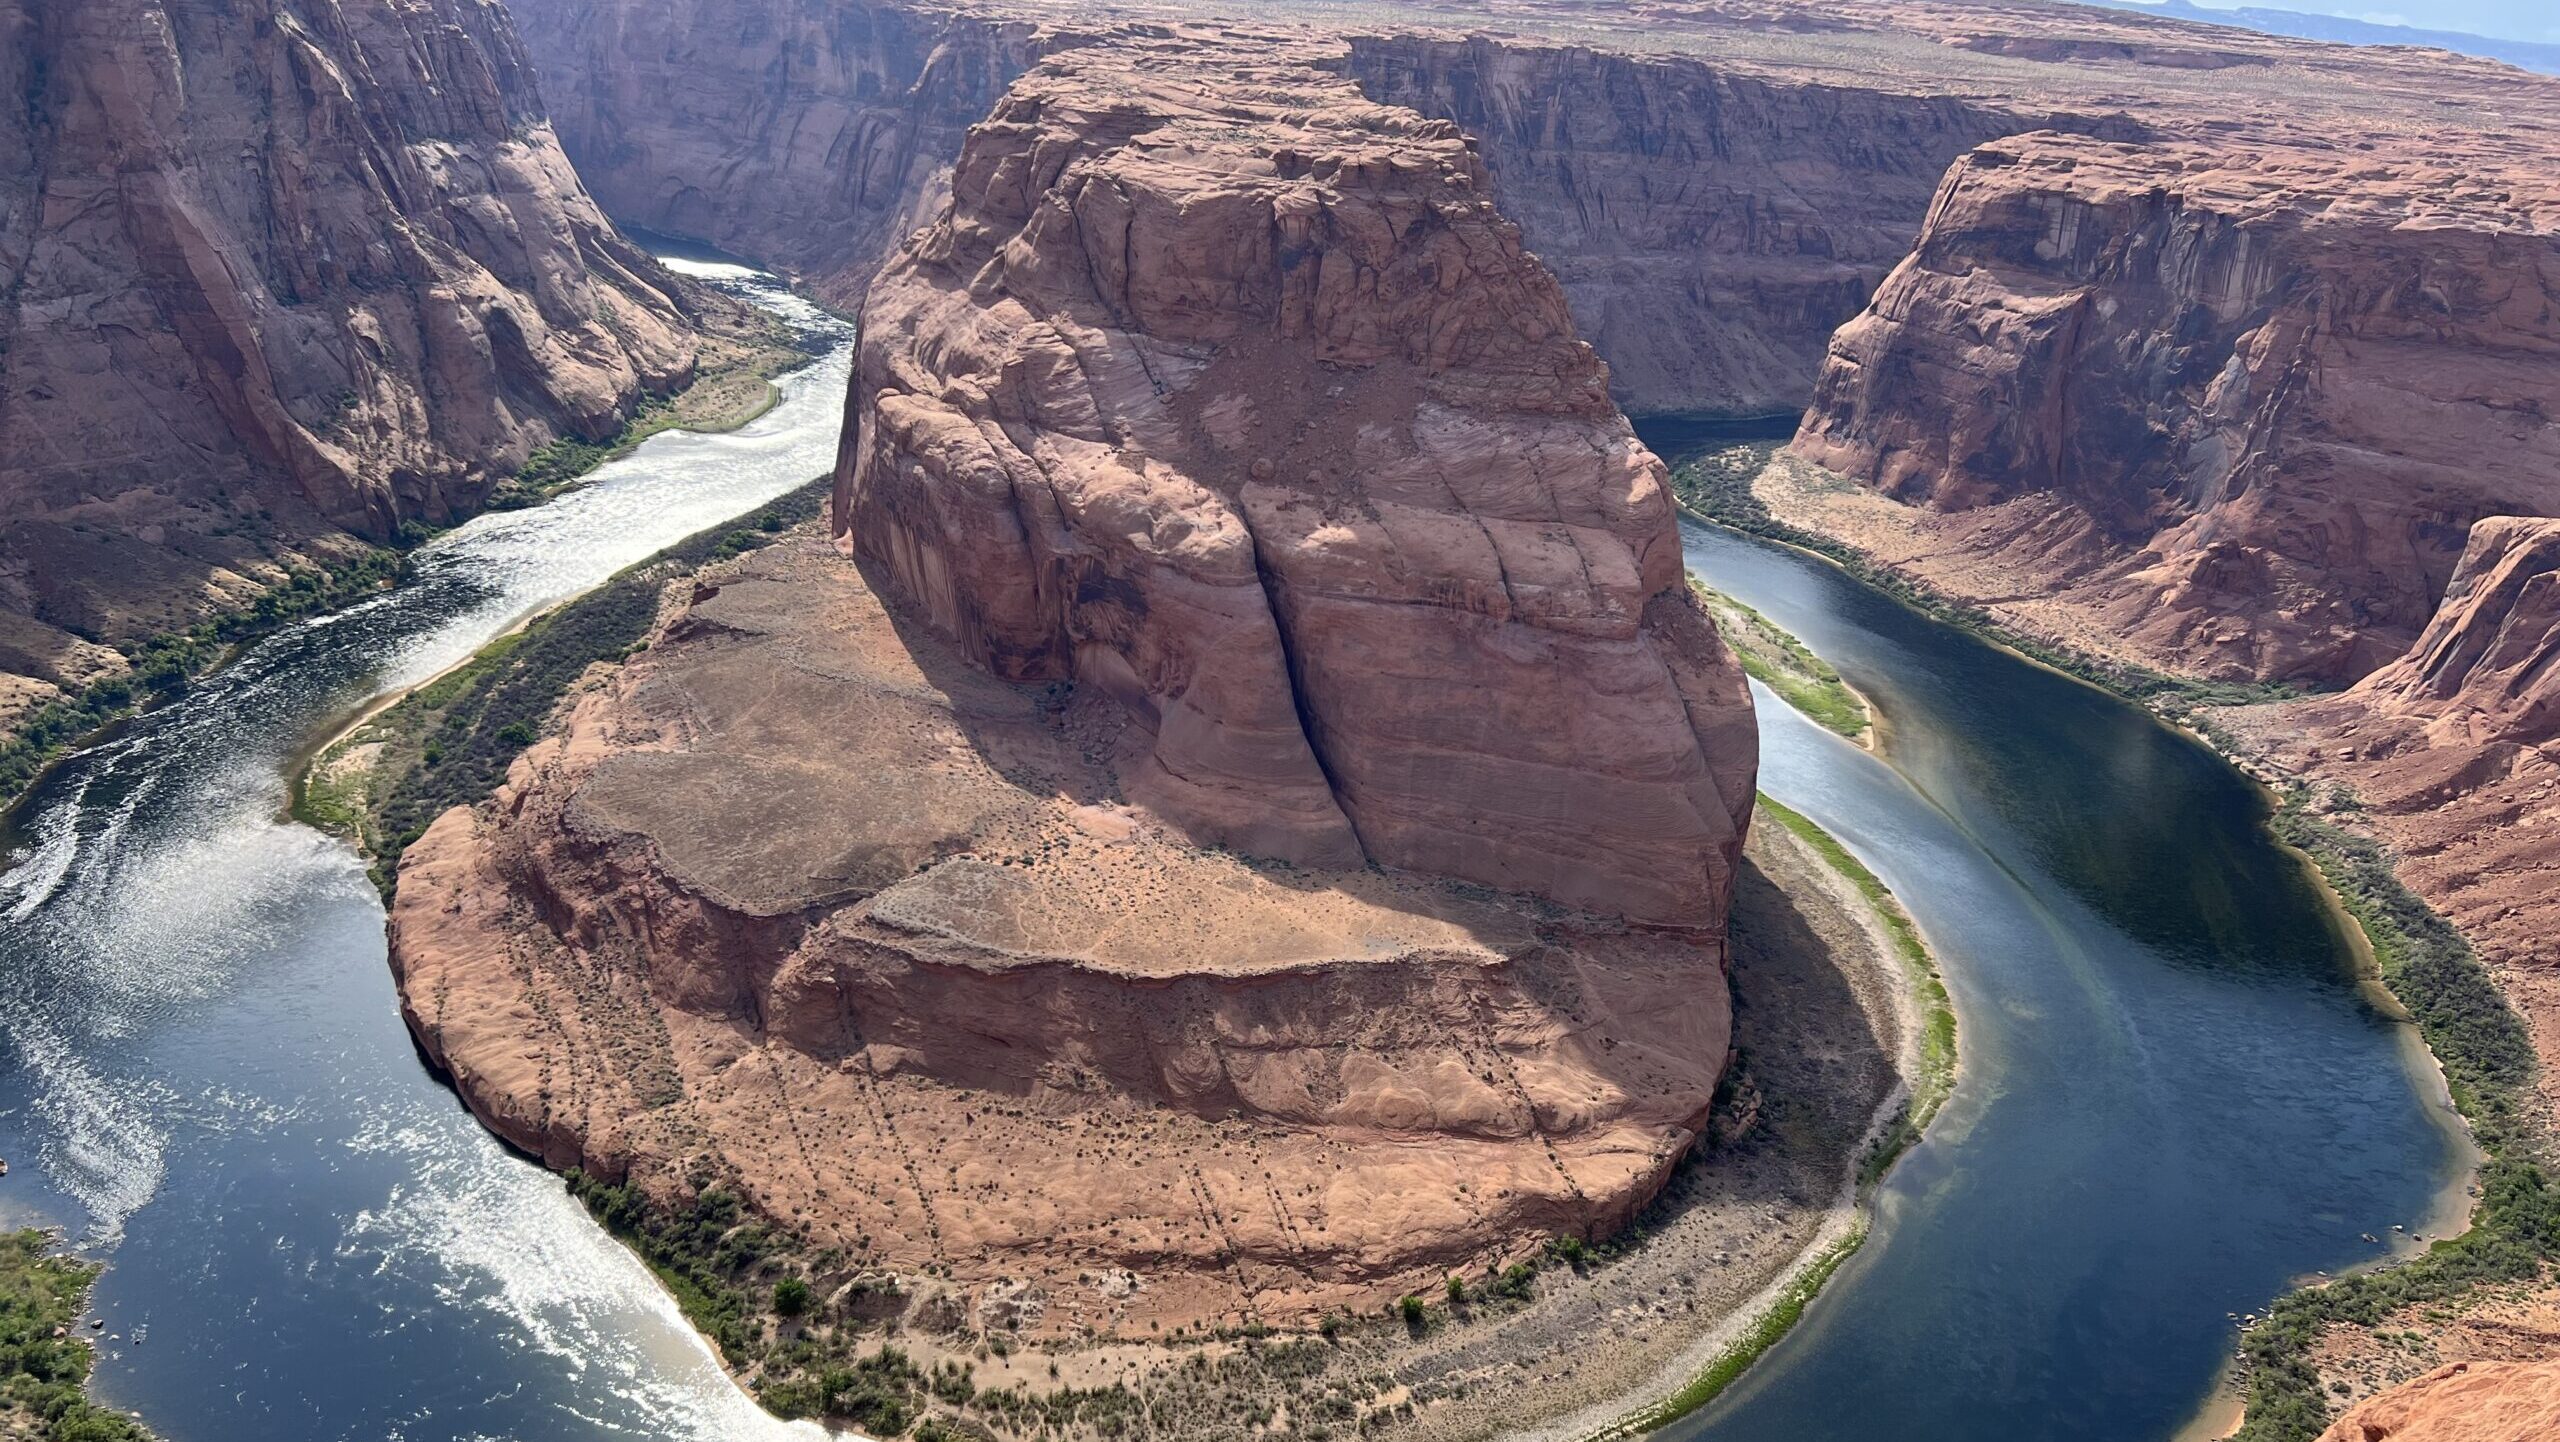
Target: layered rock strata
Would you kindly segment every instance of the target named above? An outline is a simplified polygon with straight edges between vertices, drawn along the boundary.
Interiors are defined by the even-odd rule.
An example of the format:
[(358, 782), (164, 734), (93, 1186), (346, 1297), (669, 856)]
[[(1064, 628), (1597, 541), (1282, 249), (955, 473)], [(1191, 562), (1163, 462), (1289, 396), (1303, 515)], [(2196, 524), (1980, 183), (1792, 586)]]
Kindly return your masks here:
[(2437, 607), (2473, 523), (2487, 516), (2560, 512), (2560, 192), (2535, 173), (2420, 157), (2229, 145), (2131, 145), (2035, 134), (1980, 147), (1948, 173), (1917, 248), (1836, 337), (1795, 453), (1953, 522), (1910, 521), (1945, 541), (1933, 575), (1973, 595), (1963, 568), (1976, 558), (2012, 565), (2005, 590), (2065, 616), (2051, 628), (2180, 672), (2338, 684), (2359, 678), (2407, 649)]
[(2551, 110), (2547, 83), (2494, 64), (2438, 53), (2329, 45), (2087, 8), (1976, 0), (1713, 3), (1472, 0), (1383, 19), (1310, 0), (1167, 0), (1090, 15), (995, 0), (878, 0), (814, 8), (787, 0), (515, 0), (570, 154), (616, 215), (729, 246), (791, 270), (846, 303), (907, 231), (930, 214), (963, 135), (1015, 73), (1048, 50), (1215, 16), (1298, 25), (1348, 46), (1334, 62), (1374, 99), (1458, 123), (1483, 144), (1497, 197), (1563, 281), (1583, 332), (1610, 362), (1621, 402), (1640, 412), (1796, 410), (1809, 398), (1826, 339), (1908, 250), (1946, 164), (1982, 140), (2048, 127), (2126, 138), (2243, 136), (2331, 147), (2341, 135), (2407, 139), (2446, 153), (2528, 151)]
[(1069, 52), (1029, 75), (973, 136), (955, 174), (953, 204), (873, 284), (838, 483), (836, 525), (979, 662), (1011, 680), (1075, 679), (1113, 690), (1156, 734), (1137, 793), (1204, 840), (1327, 867), (1370, 861), (1450, 875), (1653, 922), (1717, 926), (1749, 793), (1754, 740), (1733, 664), (1686, 590), (1665, 473), (1610, 403), (1603, 364), (1575, 334), (1560, 291), (1493, 206), (1473, 144), (1451, 126), (1377, 104), (1291, 58), (1261, 64), (1180, 42)]
[(1635, 443), (1555, 286), (1486, 199), (1480, 162), (1453, 127), (1366, 101), (1280, 38), (1181, 36), (1044, 60), (970, 138), (947, 207), (873, 285), (832, 530), (752, 556), (697, 584), (656, 638), (518, 764), (492, 806), (446, 813), (404, 859), (392, 940), (411, 1025), (482, 1117), (526, 1149), (679, 1200), (714, 1177), (862, 1267), (1005, 1299), (1039, 1336), (1208, 1321), (1301, 1323), (1627, 1220), (1703, 1126), (1731, 1036), (1722, 926), (1751, 791), (1755, 739), (1741, 674), (1685, 591), (1662, 466)]
[(181, 624), (281, 576), (276, 560), (345, 532), (382, 540), (408, 518), (451, 518), (554, 436), (609, 436), (642, 392), (681, 383), (695, 366), (697, 314), (724, 304), (684, 287), (619, 238), (587, 198), (545, 125), (524, 57), (501, 9), (482, 0), (357, 0), (316, 7), (181, 0), (0, 4), (0, 66), (24, 100), (0, 115), (0, 663), (23, 674), (19, 700), (115, 672), (123, 663), (102, 645)]
[(1620, 401), (1633, 413), (1708, 409), (1756, 415), (1802, 409), (1832, 331), (1858, 313), (1885, 274), (1910, 251), (1931, 195), (1951, 162), (1980, 143), (2024, 130), (2060, 125), (2131, 134), (2140, 128), (2124, 116), (2045, 114), (2027, 106), (1765, 75), (1681, 56), (1638, 56), (1474, 36), (1461, 40), (1353, 36), (1345, 69), (1373, 98), (1453, 121), (1479, 140), (1501, 204), (1559, 275), (1582, 333), (1609, 360)]

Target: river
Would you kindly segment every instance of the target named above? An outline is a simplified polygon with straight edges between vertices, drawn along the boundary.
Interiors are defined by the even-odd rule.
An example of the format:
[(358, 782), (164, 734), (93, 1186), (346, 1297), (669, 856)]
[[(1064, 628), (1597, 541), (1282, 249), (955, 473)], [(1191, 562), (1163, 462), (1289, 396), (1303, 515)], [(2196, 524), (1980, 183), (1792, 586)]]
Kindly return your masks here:
[[(180, 1442), (812, 1438), (816, 1429), (771, 1421), (734, 1387), (654, 1282), (536, 1167), (503, 1151), (423, 1067), (398, 1018), (376, 898), (349, 848), (280, 818), (292, 757), (367, 698), (436, 673), (524, 616), (689, 533), (751, 510), (830, 466), (850, 359), (848, 330), (740, 266), (684, 263), (787, 317), (818, 356), (763, 419), (729, 436), (660, 435), (550, 505), (477, 519), (424, 548), (401, 589), (287, 629), (50, 777), (22, 810), (0, 899), (0, 1217), (61, 1225), (109, 1267), (96, 1296), (108, 1328), (97, 1388)], [(1764, 787), (1837, 833), (1901, 894), (1938, 950), (1963, 1019), (1963, 1077), (1933, 1130), (1881, 1187), (1875, 1236), (1790, 1337), (1719, 1404), (1674, 1431), (1719, 1442), (1983, 1442), (2166, 1437), (2195, 1410), (2246, 1313), (2302, 1274), (2371, 1258), (2395, 1221), (2419, 1225), (2464, 1156), (2406, 1028), (2375, 1012), (2353, 983), (2343, 935), (2300, 870), (2264, 836), (2257, 794), (2213, 757), (2129, 707), (1924, 620), (1814, 561), (1716, 531), (1690, 529), (1690, 565), (1801, 636), (1879, 704), (1892, 723), (1882, 759), (1843, 744), (1763, 695)]]
[[(1881, 756), (1866, 754), (1760, 692), (1764, 791), (1822, 823), (1895, 889), (1937, 951), (1960, 1017), (1960, 1083), (1929, 1133), (1878, 1189), (1873, 1235), (1787, 1338), (1716, 1404), (1667, 1431), (1677, 1442), (2161, 1442), (2195, 1418), (2246, 1317), (2301, 1277), (2374, 1260), (2396, 1233), (2457, 1224), (2435, 1215), (2470, 1156), (2414, 1029), (2379, 1012), (2357, 978), (2349, 937), (2299, 863), (2266, 833), (2264, 795), (2205, 748), (2132, 706), (1927, 619), (1816, 559), (1714, 528), (1686, 527), (1689, 568), (1798, 635), (1888, 718)], [(1714, 438), (1693, 428), (1644, 427), (1666, 457)]]
[(138, 1409), (173, 1442), (416, 1442), (636, 1438), (737, 1442), (823, 1434), (771, 1420), (737, 1389), (644, 1268), (588, 1219), (553, 1177), (502, 1150), (422, 1064), (397, 1013), (378, 898), (349, 847), (282, 819), (290, 760), (316, 734), (372, 696), (435, 674), (536, 609), (577, 594), (674, 540), (753, 509), (831, 469), (850, 369), (851, 329), (744, 267), (681, 257), (670, 262), (780, 314), (816, 360), (780, 381), (781, 400), (761, 419), (727, 435), (660, 434), (549, 505), (479, 517), (419, 551), (411, 583), (332, 615), (291, 626), (51, 776), (21, 811), (0, 893), (0, 1157), (0, 1216), (66, 1227), (83, 1251), (110, 1262), (94, 1300), (110, 1331), (95, 1378), (103, 1402)]

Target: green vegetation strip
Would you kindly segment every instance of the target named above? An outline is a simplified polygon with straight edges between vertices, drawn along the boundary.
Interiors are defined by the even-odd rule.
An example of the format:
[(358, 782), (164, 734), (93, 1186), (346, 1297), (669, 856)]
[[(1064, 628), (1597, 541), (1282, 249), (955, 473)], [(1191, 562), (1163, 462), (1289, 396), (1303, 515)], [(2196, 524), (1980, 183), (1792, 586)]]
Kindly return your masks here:
[(601, 586), (487, 645), (467, 662), (427, 684), (327, 749), (296, 782), (292, 810), (298, 819), (357, 841), (369, 855), (376, 884), (389, 896), (401, 855), (446, 808), (477, 803), (494, 791), (515, 758), (536, 739), (562, 697), (593, 662), (620, 660), (645, 643), (656, 618), (660, 594), (668, 580), (701, 566), (759, 548), (821, 510), (832, 482), (820, 477), (737, 524), (708, 529), (616, 574)]
[[(1836, 839), (1809, 818), (1763, 794), (1757, 799), (1761, 810), (1811, 847), (1822, 861), (1848, 879), (1881, 920), (1923, 1012), (1919, 1072), (1910, 1079), (1906, 1104), (1860, 1160), (1857, 1187), (1862, 1196), (1921, 1135), (1953, 1089), (1957, 1056), (1956, 1021), (1950, 998), (1921, 934), (1890, 889)], [(1678, 1391), (1591, 1435), (1587, 1442), (1606, 1442), (1648, 1434), (1714, 1401), (1794, 1327), (1819, 1291), (1867, 1238), (1867, 1226), (1861, 1218), (1848, 1233), (1807, 1260), (1766, 1310), (1752, 1320), (1743, 1334)]]
[(91, 735), (146, 708), (184, 695), (192, 682), (234, 654), (236, 647), (276, 630), (290, 620), (346, 604), (397, 580), (406, 563), (403, 551), (386, 546), (322, 567), (290, 568), (287, 580), (260, 594), (251, 605), (199, 623), (185, 631), (154, 636), (121, 649), (130, 669), (43, 705), (0, 737), (0, 810), (14, 805), (57, 759)]
[(1691, 584), (1747, 673), (1821, 726), (1854, 741), (1868, 732), (1871, 718), (1866, 704), (1829, 665), (1803, 645), (1794, 635), (1772, 622), (1754, 608), (1691, 577)]
[(2296, 688), (2279, 683), (2197, 681), (2078, 651), (2006, 628), (1981, 608), (1964, 603), (1878, 563), (1847, 543), (1779, 521), (1754, 491), (1754, 479), (1775, 460), (1781, 442), (1753, 442), (1706, 454), (1674, 471), (1672, 488), (1679, 503), (1699, 519), (1816, 554), (1840, 566), (1855, 578), (1931, 618), (2047, 666), (2178, 718), (2202, 706), (2248, 704), (2300, 695)]
[(1657, 1430), (1711, 1403), (1743, 1375), (1750, 1365), (1791, 1331), (1828, 1280), (1864, 1242), (1867, 1229), (1862, 1222), (1804, 1266), (1787, 1285), (1778, 1299), (1753, 1322), (1744, 1334), (1679, 1391), (1593, 1435), (1592, 1442), (1640, 1436)]
[(2309, 854), (2370, 940), (2383, 980), (2409, 1011), (2445, 1072), (2453, 1097), (2487, 1156), (2471, 1229), (2402, 1264), (2348, 1276), (2283, 1297), (2245, 1334), (2240, 1347), (2247, 1406), (2241, 1442), (2309, 1442), (2331, 1421), (2312, 1350), (2330, 1325), (2378, 1326), (2407, 1307), (2450, 1301), (2483, 1286), (2535, 1281), (2560, 1257), (2560, 1192), (2534, 1154), (2542, 1140), (2528, 1112), (2536, 1063), (2526, 1028), (2457, 931), (2399, 882), (2380, 846), (2311, 813), (2308, 790), (2296, 788), (2274, 820), (2278, 837)]
[(99, 1267), (58, 1253), (52, 1236), (36, 1229), (0, 1235), (0, 1436), (60, 1442), (142, 1442), (151, 1435), (135, 1421), (90, 1402), (84, 1389), (93, 1361), (93, 1348), (80, 1333), (80, 1317)]

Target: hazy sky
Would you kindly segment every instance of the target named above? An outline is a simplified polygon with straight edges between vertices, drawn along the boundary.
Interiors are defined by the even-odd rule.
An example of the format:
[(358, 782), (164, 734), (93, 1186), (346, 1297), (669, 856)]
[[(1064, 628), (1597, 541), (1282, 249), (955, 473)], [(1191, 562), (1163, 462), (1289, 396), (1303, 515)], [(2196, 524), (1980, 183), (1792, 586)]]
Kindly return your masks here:
[(2347, 17), (2382, 24), (2393, 24), (2536, 41), (2560, 42), (2560, 0), (2192, 0), (2202, 8), (2235, 8), (2244, 5)]

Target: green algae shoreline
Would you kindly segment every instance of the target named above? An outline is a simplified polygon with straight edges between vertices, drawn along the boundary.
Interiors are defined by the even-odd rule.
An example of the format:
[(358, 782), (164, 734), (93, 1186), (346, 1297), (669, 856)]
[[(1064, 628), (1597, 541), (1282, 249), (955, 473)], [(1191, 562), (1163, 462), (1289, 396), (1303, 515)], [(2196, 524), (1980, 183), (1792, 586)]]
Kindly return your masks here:
[(1848, 1186), (1854, 1215), (1840, 1235), (1812, 1246), (1764, 1292), (1757, 1310), (1749, 1313), (1740, 1336), (1716, 1353), (1679, 1388), (1607, 1425), (1579, 1435), (1579, 1442), (1619, 1442), (1651, 1433), (1714, 1402), (1796, 1326), (1831, 1278), (1858, 1252), (1871, 1234), (1867, 1212), (1874, 1191), (1893, 1164), (1919, 1141), (1953, 1089), (1958, 1070), (1957, 1017), (1934, 958), (1917, 927), (1886, 884), (1828, 832), (1806, 816), (1761, 793), (1758, 809), (1808, 846), (1819, 860), (1854, 889), (1875, 918), (1903, 972), (1907, 994), (1916, 1009), (1916, 1063), (1899, 1104), (1881, 1117), (1860, 1154)]

